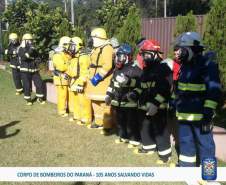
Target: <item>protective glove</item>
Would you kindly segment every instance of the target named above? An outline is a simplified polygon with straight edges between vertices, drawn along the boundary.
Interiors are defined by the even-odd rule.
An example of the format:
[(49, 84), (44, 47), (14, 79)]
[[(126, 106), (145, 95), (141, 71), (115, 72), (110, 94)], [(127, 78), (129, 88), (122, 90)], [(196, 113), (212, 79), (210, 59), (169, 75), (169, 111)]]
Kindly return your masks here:
[(204, 133), (208, 133), (212, 131), (213, 127), (213, 120), (212, 122), (214, 115), (214, 111), (210, 108), (204, 108), (203, 114), (203, 118), (201, 127), (201, 131)]
[(116, 81), (121, 85), (125, 85), (129, 83), (129, 78), (122, 73), (121, 74), (116, 76)]
[(127, 95), (127, 97), (128, 101), (133, 102), (134, 102), (138, 101), (138, 97), (137, 92), (136, 94), (133, 90), (131, 93), (130, 91)]
[(53, 75), (55, 76), (59, 76), (60, 75), (59, 71), (55, 70), (53, 70)]
[(69, 75), (65, 74), (67, 73), (62, 73), (61, 76), (63, 79), (68, 80), (70, 78)]
[(151, 103), (150, 103), (149, 107), (148, 107), (146, 115), (149, 116), (154, 116), (158, 111), (158, 107), (155, 105)]
[(76, 92), (79, 93), (83, 93), (84, 88), (82, 87), (84, 86), (77, 85), (76, 88)]
[(30, 58), (30, 57), (29, 53), (25, 53), (26, 58)]
[(105, 100), (106, 105), (110, 105), (111, 103), (111, 97), (108, 95), (106, 95)]
[(91, 82), (93, 86), (97, 86), (98, 84), (103, 78), (98, 72), (91, 80)]
[(208, 122), (208, 124), (202, 124), (201, 127), (201, 132), (204, 133), (208, 133), (212, 131), (213, 129), (214, 124), (212, 120), (211, 122)]

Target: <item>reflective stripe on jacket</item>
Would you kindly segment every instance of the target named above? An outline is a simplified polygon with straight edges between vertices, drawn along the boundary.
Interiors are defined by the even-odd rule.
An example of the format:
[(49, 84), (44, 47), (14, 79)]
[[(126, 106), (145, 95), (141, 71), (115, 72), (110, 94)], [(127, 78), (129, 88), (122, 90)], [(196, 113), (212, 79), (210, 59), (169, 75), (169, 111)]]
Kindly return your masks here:
[(220, 83), (218, 67), (216, 63), (208, 59), (201, 55), (200, 55), (195, 59), (193, 59), (190, 63), (186, 63), (181, 66), (180, 73), (177, 84), (176, 89), (176, 104), (177, 114), (178, 120), (190, 122), (190, 121), (201, 122), (203, 117), (203, 112), (206, 107), (215, 110), (221, 96), (221, 87)]

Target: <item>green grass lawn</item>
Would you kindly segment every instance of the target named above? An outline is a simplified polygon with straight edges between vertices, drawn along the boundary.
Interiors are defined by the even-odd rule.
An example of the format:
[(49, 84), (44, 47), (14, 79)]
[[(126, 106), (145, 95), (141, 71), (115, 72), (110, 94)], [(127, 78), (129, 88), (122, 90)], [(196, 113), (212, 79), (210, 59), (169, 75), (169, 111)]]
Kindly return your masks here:
[[(121, 167), (143, 167), (159, 166), (154, 163), (158, 158), (156, 154), (149, 156), (141, 156), (133, 154), (132, 150), (127, 148), (126, 144), (117, 145), (113, 143), (116, 136), (104, 136), (100, 135), (100, 130), (91, 130), (68, 121), (68, 118), (61, 118), (57, 116), (56, 109), (56, 105), (48, 103), (45, 105), (40, 105), (36, 103), (32, 106), (26, 106), (22, 95), (16, 97), (14, 87), (10, 73), (0, 70), (0, 151), (0, 166), (3, 167), (25, 166), (36, 167), (42, 166), (51, 167), (55, 166), (58, 167), (83, 167), (87, 166), (94, 167), (104, 166)], [(29, 185), (34, 184), (44, 184), (48, 185), (57, 184), (79, 185), (100, 184), (100, 185), (123, 184), (121, 183), (110, 183), (106, 182), (96, 183), (84, 183), (82, 182), (72, 183), (8, 183), (0, 182), (0, 185), (23, 184)], [(134, 183), (123, 183), (124, 184), (142, 184), (181, 185), (186, 183)], [(177, 158), (175, 150), (173, 152), (172, 161), (176, 162)], [(226, 166), (224, 162), (222, 165)]]

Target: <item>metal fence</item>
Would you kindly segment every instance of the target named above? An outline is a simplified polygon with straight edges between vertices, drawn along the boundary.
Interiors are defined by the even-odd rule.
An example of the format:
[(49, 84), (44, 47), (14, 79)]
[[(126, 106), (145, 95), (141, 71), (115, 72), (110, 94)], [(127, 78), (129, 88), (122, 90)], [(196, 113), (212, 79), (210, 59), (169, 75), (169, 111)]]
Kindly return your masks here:
[[(153, 38), (159, 41), (163, 52), (164, 52), (164, 57), (167, 57), (167, 55), (170, 50), (170, 48), (174, 39), (174, 32), (176, 20), (176, 17), (169, 17), (165, 18), (143, 18), (142, 21), (142, 36), (143, 36), (149, 39), (149, 38)], [(197, 18), (197, 27), (198, 25), (197, 31), (202, 34), (204, 31), (204, 16), (202, 15), (196, 16)]]

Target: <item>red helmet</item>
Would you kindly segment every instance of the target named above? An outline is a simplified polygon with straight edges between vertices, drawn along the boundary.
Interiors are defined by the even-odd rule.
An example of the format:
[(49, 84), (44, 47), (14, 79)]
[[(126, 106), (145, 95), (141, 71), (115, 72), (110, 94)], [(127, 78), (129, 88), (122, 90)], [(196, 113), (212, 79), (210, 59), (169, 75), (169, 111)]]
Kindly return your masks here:
[(159, 42), (153, 39), (148, 39), (150, 40), (145, 40), (141, 48), (140, 49), (141, 52), (148, 51), (152, 51), (162, 53), (160, 50), (160, 46)]

